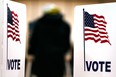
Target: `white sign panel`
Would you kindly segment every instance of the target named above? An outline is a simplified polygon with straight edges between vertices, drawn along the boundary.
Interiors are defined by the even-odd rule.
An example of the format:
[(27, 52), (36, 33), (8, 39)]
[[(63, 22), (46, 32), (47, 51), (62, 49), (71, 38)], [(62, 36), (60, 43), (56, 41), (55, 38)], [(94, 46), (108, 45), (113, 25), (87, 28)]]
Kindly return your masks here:
[(76, 6), (75, 8), (75, 12), (74, 16), (75, 18), (74, 35), (74, 77), (115, 77), (116, 75), (116, 55), (115, 57), (116, 51), (116, 15), (116, 3), (106, 3), (104, 4), (96, 4), (90, 5)]
[(10, 1), (5, 2), (4, 0), (0, 2), (1, 5), (0, 10), (1, 11), (0, 16), (0, 25), (1, 23), (0, 30), (1, 30), (0, 35), (1, 33), (0, 38), (1, 38), (0, 41), (0, 52), (1, 50), (0, 55), (1, 55), (0, 58), (0, 77), (24, 77), (25, 55), (26, 36), (26, 6), (23, 4), (18, 3)]

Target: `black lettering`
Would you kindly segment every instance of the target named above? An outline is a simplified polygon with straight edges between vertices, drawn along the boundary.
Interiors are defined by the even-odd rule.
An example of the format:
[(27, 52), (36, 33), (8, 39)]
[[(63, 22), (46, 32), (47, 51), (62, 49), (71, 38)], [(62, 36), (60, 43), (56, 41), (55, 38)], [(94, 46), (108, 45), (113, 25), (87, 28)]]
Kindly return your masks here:
[(111, 68), (110, 70), (111, 66), (110, 64), (112, 63), (109, 61), (107, 61), (105, 67), (105, 71), (107, 72), (111, 72)]
[(17, 60), (16, 59), (14, 61), (15, 69), (16, 71), (16, 66)]
[(106, 62), (102, 61), (99, 61), (99, 65), (102, 65), (100, 67), (100, 71), (103, 72), (103, 64)]
[(19, 58), (17, 65), (17, 69), (20, 70), (20, 60)]
[(8, 70), (20, 70), (20, 61), (22, 60), (18, 59), (8, 59), (7, 62), (7, 66)]
[(87, 60), (86, 63), (87, 71), (91, 71), (90, 70), (92, 64), (92, 62), (91, 60), (89, 64)]
[(11, 70), (13, 70), (14, 66), (14, 60), (12, 59), (10, 60), (11, 66)]
[[(95, 61), (92, 63), (92, 67), (93, 71), (96, 71), (94, 72), (98, 71), (98, 65), (97, 61)], [(95, 66), (96, 66), (96, 67), (95, 68)]]
[(7, 60), (7, 66), (8, 70), (10, 70), (11, 64), (10, 65), (10, 60)]

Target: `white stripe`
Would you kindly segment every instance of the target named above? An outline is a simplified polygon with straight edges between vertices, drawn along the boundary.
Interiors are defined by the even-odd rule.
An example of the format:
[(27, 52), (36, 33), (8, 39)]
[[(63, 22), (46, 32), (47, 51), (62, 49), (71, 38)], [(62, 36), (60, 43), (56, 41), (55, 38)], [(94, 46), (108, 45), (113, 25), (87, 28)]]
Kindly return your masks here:
[(101, 20), (105, 21), (106, 20), (102, 18), (98, 18), (94, 16), (93, 16), (94, 19)]
[(15, 22), (13, 22), (14, 25), (18, 27), (20, 25), (15, 24)]
[(95, 27), (102, 28), (106, 29), (106, 27), (97, 25), (96, 23), (95, 26)]
[(19, 18), (12, 13), (12, 16), (17, 19)]
[(88, 37), (93, 38), (96, 40), (100, 38), (101, 37), (96, 37), (92, 35), (88, 36), (85, 36), (85, 38), (90, 38)]
[(20, 22), (16, 22), (18, 21), (13, 18), (12, 19), (17, 23), (18, 23)]
[(101, 38), (102, 42), (104, 40), (108, 40), (109, 42), (109, 39), (107, 38)]
[(94, 23), (106, 25), (106, 24), (102, 22), (94, 21)]
[(98, 30), (98, 28), (97, 28), (85, 27), (85, 29), (96, 30)]
[(99, 32), (95, 32), (89, 31), (85, 31), (85, 33), (88, 33), (99, 34)]

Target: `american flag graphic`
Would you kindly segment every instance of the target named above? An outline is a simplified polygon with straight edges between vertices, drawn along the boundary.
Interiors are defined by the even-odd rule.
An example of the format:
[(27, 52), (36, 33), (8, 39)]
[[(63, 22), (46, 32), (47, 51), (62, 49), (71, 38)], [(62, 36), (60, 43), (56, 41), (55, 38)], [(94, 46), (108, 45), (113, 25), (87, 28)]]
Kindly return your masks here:
[(20, 38), (19, 29), (19, 25), (18, 14), (16, 14), (13, 10), (12, 12), (8, 6), (7, 8), (7, 18), (8, 16), (7, 20), (7, 24), (8, 28), (7, 26), (8, 30), (8, 38), (11, 38), (12, 40), (17, 42), (18, 40), (21, 44)]
[(105, 21), (105, 17), (101, 15), (93, 14), (92, 15), (85, 11), (84, 12), (84, 23), (85, 37), (85, 41), (89, 40), (93, 40), (96, 44), (97, 42), (104, 43), (109, 43), (111, 45), (110, 41), (109, 40), (108, 31), (107, 33), (106, 28), (107, 22)]

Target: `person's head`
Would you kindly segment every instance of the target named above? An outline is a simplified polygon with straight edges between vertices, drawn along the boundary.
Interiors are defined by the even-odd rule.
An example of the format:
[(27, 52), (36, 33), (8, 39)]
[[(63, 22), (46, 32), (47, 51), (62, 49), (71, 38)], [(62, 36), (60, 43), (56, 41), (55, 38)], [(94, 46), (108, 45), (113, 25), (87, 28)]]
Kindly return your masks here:
[(54, 4), (48, 4), (44, 6), (43, 9), (43, 13), (46, 14), (56, 14), (60, 13), (60, 11), (58, 7)]

